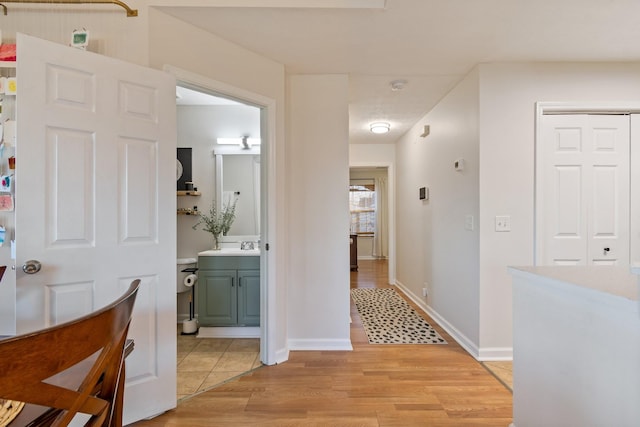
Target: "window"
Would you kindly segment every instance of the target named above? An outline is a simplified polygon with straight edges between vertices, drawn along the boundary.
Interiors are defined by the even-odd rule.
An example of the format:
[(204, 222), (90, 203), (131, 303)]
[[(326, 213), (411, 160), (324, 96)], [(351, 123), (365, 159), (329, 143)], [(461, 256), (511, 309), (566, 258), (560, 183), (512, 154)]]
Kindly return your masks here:
[(376, 195), (374, 183), (352, 183), (350, 187), (349, 197), (350, 205), (351, 223), (350, 230), (352, 234), (374, 234), (376, 223)]

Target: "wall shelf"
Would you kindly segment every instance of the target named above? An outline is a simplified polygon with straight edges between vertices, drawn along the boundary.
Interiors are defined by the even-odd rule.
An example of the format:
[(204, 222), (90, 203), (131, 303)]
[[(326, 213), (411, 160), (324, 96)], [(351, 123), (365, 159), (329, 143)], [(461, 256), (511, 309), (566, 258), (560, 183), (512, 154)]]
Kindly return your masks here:
[(201, 194), (201, 192), (197, 191), (186, 191), (181, 190), (177, 191), (177, 196), (200, 196)]
[(16, 68), (16, 61), (0, 61), (0, 68)]
[(184, 209), (180, 208), (177, 210), (177, 214), (180, 215), (191, 215), (195, 216), (199, 215), (199, 211), (198, 210), (190, 209)]

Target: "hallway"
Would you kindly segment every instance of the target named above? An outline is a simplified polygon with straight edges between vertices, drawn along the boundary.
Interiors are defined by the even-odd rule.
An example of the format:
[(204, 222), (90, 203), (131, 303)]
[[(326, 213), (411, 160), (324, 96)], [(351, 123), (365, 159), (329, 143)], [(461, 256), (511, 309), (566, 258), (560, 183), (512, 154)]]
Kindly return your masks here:
[[(279, 365), (262, 367), (213, 389), (181, 401), (177, 408), (152, 420), (137, 422), (135, 426), (244, 426), (248, 425), (295, 426), (327, 425), (336, 426), (356, 425), (361, 426), (508, 426), (512, 419), (512, 396), (510, 391), (465, 351), (414, 304), (410, 303), (448, 341), (449, 345), (369, 345), (355, 306), (351, 304), (351, 336), (353, 351), (305, 351), (291, 352), (289, 361)], [(387, 287), (387, 261), (360, 261), (359, 272), (351, 272), (351, 287)]]

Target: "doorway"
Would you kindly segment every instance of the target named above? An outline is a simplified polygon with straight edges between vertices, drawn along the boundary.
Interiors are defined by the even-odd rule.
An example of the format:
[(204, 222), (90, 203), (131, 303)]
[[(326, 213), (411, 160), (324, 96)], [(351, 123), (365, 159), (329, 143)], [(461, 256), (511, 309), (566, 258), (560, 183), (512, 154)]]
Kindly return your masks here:
[[(269, 244), (275, 240), (275, 210), (276, 197), (275, 193), (275, 144), (275, 100), (174, 67), (166, 66), (165, 70), (173, 74), (180, 86), (187, 86), (202, 92), (229, 99), (258, 108), (260, 112), (260, 200), (259, 204), (260, 216), (260, 226), (259, 237), (261, 250), (260, 255), (260, 325), (259, 329), (260, 351), (259, 361), (270, 366), (278, 362), (275, 340), (277, 334), (269, 333), (274, 324), (277, 311), (275, 306), (276, 268), (277, 249), (274, 244), (270, 249)], [(213, 153), (210, 153), (208, 161), (213, 162)], [(273, 193), (273, 197), (268, 196)]]
[[(389, 259), (389, 210), (388, 206), (389, 192), (387, 167), (379, 167), (350, 167), (350, 183), (349, 187), (350, 211), (351, 220), (350, 225), (350, 235), (356, 236), (357, 241), (355, 245), (358, 260)], [(351, 259), (352, 270), (355, 264)]]
[(358, 248), (358, 256), (366, 257), (365, 250), (371, 251), (367, 259), (381, 259), (386, 258), (388, 261), (388, 267), (386, 270), (388, 284), (395, 284), (396, 267), (395, 222), (395, 169), (394, 162), (381, 159), (368, 160), (358, 159), (350, 159), (349, 165), (350, 177), (359, 178), (363, 177), (362, 173), (373, 176), (377, 173), (386, 177), (386, 201), (382, 201), (386, 208), (385, 214), (387, 227), (386, 232), (386, 251), (381, 253), (379, 249), (375, 252), (383, 256), (373, 256), (374, 249), (373, 242), (371, 238), (369, 244), (363, 242), (362, 248)]
[[(212, 244), (211, 234), (202, 230), (201, 214), (210, 214), (213, 207), (219, 213), (233, 205), (234, 219), (228, 231), (219, 239), (223, 248), (240, 248), (240, 242), (260, 242), (260, 157), (262, 109), (197, 87), (178, 82), (176, 93), (178, 163), (177, 190), (177, 245), (178, 271), (196, 264), (186, 264), (197, 260), (199, 252), (211, 250)], [(230, 328), (214, 327), (204, 319), (201, 301), (210, 292), (205, 287), (207, 282), (201, 277), (193, 286), (182, 286), (178, 282), (177, 305), (178, 326), (177, 347), (177, 396), (179, 400), (208, 389), (260, 366), (259, 351), (260, 347), (259, 328), (246, 326)], [(255, 280), (255, 306), (259, 305), (259, 279)]]
[(639, 129), (637, 110), (633, 105), (604, 106), (600, 107), (551, 103), (538, 103), (537, 108), (536, 147), (536, 180), (535, 203), (536, 214), (535, 241), (535, 265), (626, 265), (638, 255), (632, 238), (638, 231), (638, 199), (633, 197), (633, 165), (638, 163), (637, 136), (633, 129)]

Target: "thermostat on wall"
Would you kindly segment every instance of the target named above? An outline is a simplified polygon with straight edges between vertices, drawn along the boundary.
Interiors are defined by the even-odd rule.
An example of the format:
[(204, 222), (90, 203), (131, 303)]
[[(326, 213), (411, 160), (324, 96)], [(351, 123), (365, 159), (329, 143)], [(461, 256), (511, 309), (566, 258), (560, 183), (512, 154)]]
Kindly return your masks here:
[(426, 187), (420, 187), (419, 190), (419, 199), (422, 200), (428, 200), (429, 198), (429, 189)]
[(464, 170), (464, 159), (460, 158), (462, 159), (457, 159), (454, 163), (454, 167), (456, 171), (460, 171)]

